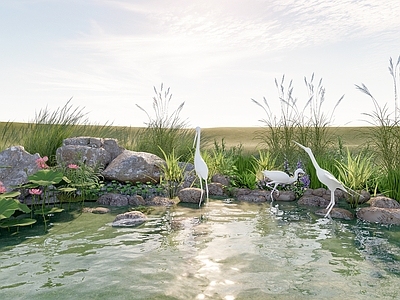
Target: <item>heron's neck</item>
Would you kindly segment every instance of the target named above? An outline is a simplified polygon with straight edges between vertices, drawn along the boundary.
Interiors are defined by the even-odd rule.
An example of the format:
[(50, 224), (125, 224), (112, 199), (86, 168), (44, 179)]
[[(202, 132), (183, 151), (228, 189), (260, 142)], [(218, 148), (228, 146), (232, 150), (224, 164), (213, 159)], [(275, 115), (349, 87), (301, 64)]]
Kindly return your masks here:
[(320, 168), (318, 163), (315, 158), (312, 152), (309, 154), (311, 160), (313, 164), (316, 169), (319, 168)]
[(196, 152), (199, 153), (200, 153), (200, 130), (197, 135), (196, 146)]

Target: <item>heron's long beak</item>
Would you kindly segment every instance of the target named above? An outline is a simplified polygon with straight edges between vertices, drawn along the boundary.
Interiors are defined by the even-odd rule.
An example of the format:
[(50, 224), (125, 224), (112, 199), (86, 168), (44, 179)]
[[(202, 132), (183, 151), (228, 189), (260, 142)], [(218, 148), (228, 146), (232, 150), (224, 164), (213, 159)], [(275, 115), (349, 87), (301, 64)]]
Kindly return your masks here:
[(306, 147), (302, 145), (295, 141), (293, 141), (293, 142), (303, 149), (305, 150)]
[(198, 136), (197, 131), (196, 131), (194, 139), (193, 148), (195, 147), (197, 136)]

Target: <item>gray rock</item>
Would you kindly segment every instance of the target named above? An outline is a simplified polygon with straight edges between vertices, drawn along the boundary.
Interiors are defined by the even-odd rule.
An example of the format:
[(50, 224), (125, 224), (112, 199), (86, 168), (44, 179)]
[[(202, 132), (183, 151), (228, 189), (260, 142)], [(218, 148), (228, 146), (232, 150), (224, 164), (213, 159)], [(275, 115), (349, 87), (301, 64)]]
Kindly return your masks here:
[(114, 206), (128, 206), (129, 202), (128, 196), (120, 194), (114, 193), (108, 193), (99, 197), (99, 198), (97, 201), (97, 203), (101, 205)]
[[(199, 188), (184, 188), (180, 190), (177, 195), (180, 201), (180, 202), (187, 203), (192, 203), (199, 204), (200, 200), (201, 193), (201, 189)], [(203, 202), (206, 196), (206, 194), (204, 190), (203, 198)]]
[(139, 225), (143, 223), (147, 220), (147, 216), (141, 212), (139, 211), (131, 211), (122, 214), (118, 214), (112, 223), (113, 228), (114, 227), (128, 227), (135, 226)]
[(208, 184), (209, 194), (210, 195), (218, 196), (222, 196), (225, 195), (224, 190), (224, 185), (223, 185), (220, 183), (212, 182)]
[[(347, 210), (342, 208), (337, 208), (335, 207), (331, 210), (330, 215), (333, 218), (339, 219), (350, 220), (354, 219), (354, 215), (351, 212)], [(321, 210), (318, 210), (314, 213), (317, 215), (321, 216), (325, 216), (327, 212), (326, 208)]]
[(256, 203), (265, 202), (268, 200), (270, 200), (270, 196), (271, 192), (270, 191), (262, 190), (239, 189), (238, 189), (234, 191), (234, 194), (238, 201), (254, 202)]
[(211, 181), (211, 182), (218, 183), (222, 184), (224, 186), (228, 186), (230, 185), (230, 181), (228, 177), (220, 174), (216, 174), (212, 176)]
[(104, 168), (120, 154), (125, 150), (122, 147), (118, 146), (117, 140), (113, 139), (106, 139), (90, 137), (76, 137), (63, 140), (63, 146), (57, 149), (56, 154), (57, 163), (60, 165), (77, 164), (85, 163), (87, 166)]
[(0, 180), (8, 191), (12, 190), (12, 186), (16, 186), (22, 184), (28, 183), (27, 177), (32, 174), (36, 173), (39, 169), (35, 161), (41, 156), (38, 154), (31, 154), (25, 151), (24, 147), (20, 146), (13, 146), (8, 148), (0, 153)]
[(166, 162), (154, 154), (142, 152), (136, 152), (128, 150), (125, 150), (109, 164), (102, 174), (106, 180), (115, 180), (123, 182), (134, 182), (132, 183), (140, 182), (144, 183), (148, 182), (157, 183), (160, 181), (160, 175), (161, 173), (160, 166)]
[(400, 203), (393, 199), (386, 197), (382, 196), (378, 196), (370, 199), (370, 206), (372, 207), (387, 208), (392, 209), (396, 209), (400, 208)]
[(175, 205), (175, 203), (173, 200), (166, 197), (155, 196), (155, 197), (151, 199), (146, 201), (146, 205), (153, 206), (167, 206), (167, 207)]
[(274, 192), (274, 200), (279, 201), (289, 202), (292, 201), (296, 200), (296, 197), (295, 192), (291, 191), (279, 191), (279, 192), (276, 198)]
[(400, 225), (400, 209), (392, 208), (369, 207), (364, 207), (357, 211), (356, 216), (357, 214), (357, 218), (361, 219), (361, 220), (373, 223), (388, 224)]
[(328, 200), (320, 196), (312, 195), (304, 195), (298, 200), (298, 204), (301, 205), (311, 206), (324, 207), (328, 206), (328, 205), (330, 202), (330, 200)]

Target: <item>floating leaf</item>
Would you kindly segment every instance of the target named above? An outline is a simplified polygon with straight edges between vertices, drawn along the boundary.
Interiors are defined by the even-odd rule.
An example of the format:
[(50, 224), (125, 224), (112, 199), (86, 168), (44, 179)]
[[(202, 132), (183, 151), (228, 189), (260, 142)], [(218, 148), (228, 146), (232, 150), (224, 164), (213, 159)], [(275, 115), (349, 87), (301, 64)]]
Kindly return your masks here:
[(56, 207), (50, 207), (52, 208), (47, 208), (35, 210), (34, 214), (37, 215), (46, 215), (50, 214), (59, 213), (64, 211), (64, 209)]
[(17, 218), (13, 219), (9, 219), (0, 221), (0, 228), (4, 228), (22, 226), (27, 226), (32, 225), (37, 222), (36, 221), (35, 219), (28, 218), (24, 218), (18, 219), (20, 218)]

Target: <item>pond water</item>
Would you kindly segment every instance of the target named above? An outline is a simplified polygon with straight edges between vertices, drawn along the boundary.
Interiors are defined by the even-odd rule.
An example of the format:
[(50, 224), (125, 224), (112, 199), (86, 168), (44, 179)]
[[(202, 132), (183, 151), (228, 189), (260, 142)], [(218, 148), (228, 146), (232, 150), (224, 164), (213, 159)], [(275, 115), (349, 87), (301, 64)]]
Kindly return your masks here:
[(152, 211), (149, 222), (133, 228), (118, 228), (110, 226), (112, 221), (120, 210), (113, 210), (111, 214), (99, 215), (70, 210), (53, 217), (53, 224), (45, 234), (41, 226), (22, 228), (19, 232), (2, 230), (0, 238), (0, 299), (341, 299), (397, 299), (400, 293), (400, 227), (363, 223), (355, 220), (350, 222), (330, 220), (317, 217), (306, 207), (300, 207), (293, 203), (280, 204), (283, 215), (277, 216), (270, 213), (269, 204), (227, 203), (221, 200), (210, 200), (205, 208), (179, 206), (171, 208)]

